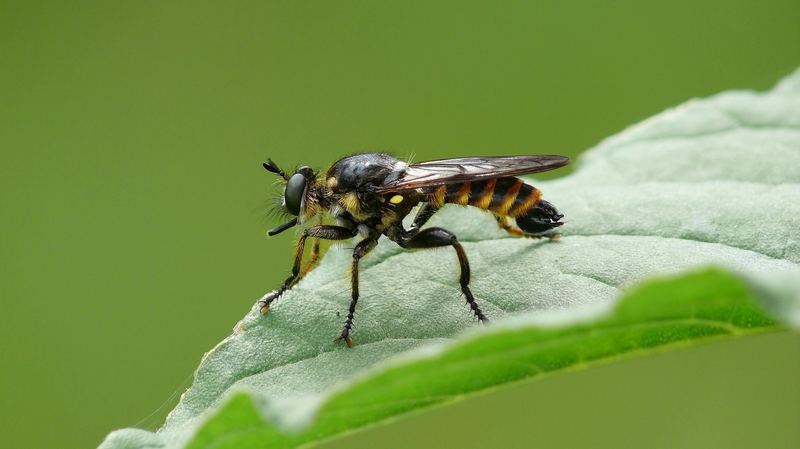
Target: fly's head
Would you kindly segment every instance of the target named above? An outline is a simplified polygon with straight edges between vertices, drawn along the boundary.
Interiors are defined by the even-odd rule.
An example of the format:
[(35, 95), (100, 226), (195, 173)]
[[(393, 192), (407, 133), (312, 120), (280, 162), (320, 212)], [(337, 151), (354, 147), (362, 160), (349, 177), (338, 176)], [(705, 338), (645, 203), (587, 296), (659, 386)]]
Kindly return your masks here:
[(317, 184), (317, 175), (310, 167), (304, 166), (298, 168), (293, 174), (289, 175), (277, 166), (272, 160), (268, 159), (263, 165), (266, 170), (279, 176), (286, 183), (281, 201), (282, 212), (294, 217), (290, 221), (270, 231), (269, 235), (275, 235), (303, 222), (319, 212), (319, 197), (320, 193)]

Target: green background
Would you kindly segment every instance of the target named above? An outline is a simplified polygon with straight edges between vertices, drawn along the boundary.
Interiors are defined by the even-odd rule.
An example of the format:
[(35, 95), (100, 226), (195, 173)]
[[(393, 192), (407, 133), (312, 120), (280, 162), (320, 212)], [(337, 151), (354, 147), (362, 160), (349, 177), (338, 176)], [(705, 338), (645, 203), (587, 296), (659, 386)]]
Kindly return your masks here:
[[(45, 2), (0, 2), (0, 350), (0, 420), (4, 447), (93, 448), (110, 429), (128, 426), (156, 428), (186, 386), (201, 354), (225, 336), (256, 299), (284, 279), (291, 259), (291, 232), (268, 240), (264, 231), (276, 224), (264, 214), (278, 188), (259, 165), (267, 156), (289, 168), (302, 163), (320, 168), (349, 152), (384, 150), (421, 159), (482, 154), (558, 153), (573, 156), (628, 125), (690, 98), (733, 88), (765, 89), (800, 64), (800, 1), (563, 2), (551, 1), (468, 4), (461, 2)], [(544, 395), (532, 391), (525, 400), (562, 416), (547, 423), (553, 435), (601, 428), (570, 419), (569, 407), (602, 404), (607, 427), (626, 403), (613, 397)], [(586, 387), (609, 381), (608, 390), (622, 392), (642, 374), (626, 362), (609, 378), (606, 368), (570, 376)], [(506, 395), (484, 404), (486, 397), (431, 414), (458, 423), (465, 407), (478, 407), (500, 417), (519, 397)], [(798, 353), (798, 338), (777, 339), (757, 352), (765, 357)], [(732, 391), (708, 403), (709, 411), (755, 406)], [(787, 382), (788, 395), (774, 397), (772, 414), (798, 413), (786, 399), (797, 398), (798, 386)], [(652, 375), (674, 380), (681, 364), (653, 361)], [(753, 373), (752, 386), (781, 380), (774, 364)], [(663, 395), (653, 411), (679, 410), (682, 395)], [(448, 426), (427, 427), (412, 420), (406, 430), (419, 436)], [(371, 433), (353, 439), (353, 444), (366, 444)], [(382, 441), (398, 441), (389, 429)], [(523, 431), (507, 435), (518, 442)], [(694, 392), (707, 388), (695, 380)]]

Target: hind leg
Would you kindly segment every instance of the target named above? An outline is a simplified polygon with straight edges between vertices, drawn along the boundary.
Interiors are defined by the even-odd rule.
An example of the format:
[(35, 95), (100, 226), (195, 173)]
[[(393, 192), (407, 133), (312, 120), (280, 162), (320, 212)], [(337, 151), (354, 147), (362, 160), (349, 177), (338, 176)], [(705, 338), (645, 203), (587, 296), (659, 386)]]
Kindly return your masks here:
[(512, 236), (535, 239), (539, 239), (545, 237), (549, 238), (551, 240), (557, 240), (562, 236), (558, 233), (545, 234), (533, 234), (527, 233), (518, 227), (510, 217), (494, 215), (499, 227), (507, 232)]
[(469, 287), (471, 274), (468, 260), (465, 251), (453, 233), (443, 228), (434, 227), (424, 229), (409, 239), (404, 241), (398, 242), (402, 247), (413, 249), (424, 249), (451, 246), (455, 251), (459, 261), (460, 269), (459, 285), (474, 316), (484, 323), (489, 321), (478, 305)]
[(499, 227), (507, 232), (511, 235), (519, 237), (523, 237), (527, 235), (508, 217), (504, 216), (495, 215), (495, 219), (496, 219)]

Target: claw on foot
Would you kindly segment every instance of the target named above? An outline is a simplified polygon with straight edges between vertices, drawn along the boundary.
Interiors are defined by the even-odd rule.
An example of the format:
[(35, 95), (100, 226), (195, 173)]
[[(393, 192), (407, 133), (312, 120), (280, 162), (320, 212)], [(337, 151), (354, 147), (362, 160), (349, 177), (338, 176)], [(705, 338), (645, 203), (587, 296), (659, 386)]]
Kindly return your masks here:
[(262, 315), (268, 315), (270, 310), (270, 306), (269, 303), (262, 301), (260, 301), (260, 311)]
[(263, 296), (258, 302), (261, 314), (265, 315), (265, 316), (269, 314), (270, 308), (270, 304), (280, 296), (281, 291), (280, 290), (276, 292), (269, 293)]
[(348, 347), (348, 348), (352, 348), (353, 346), (353, 342), (352, 340), (349, 336), (343, 335), (334, 340), (335, 343), (341, 343), (343, 340)]

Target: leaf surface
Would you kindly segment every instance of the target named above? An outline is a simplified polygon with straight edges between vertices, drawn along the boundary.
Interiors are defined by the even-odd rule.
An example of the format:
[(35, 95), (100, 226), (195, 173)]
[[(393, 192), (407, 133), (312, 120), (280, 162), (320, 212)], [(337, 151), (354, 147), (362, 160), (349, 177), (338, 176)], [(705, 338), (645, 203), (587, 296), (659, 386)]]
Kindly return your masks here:
[[(361, 264), (361, 292), (352, 351), (333, 344), (349, 302), (350, 244), (332, 249), (317, 268), (275, 304), (269, 317), (260, 317), (255, 306), (228, 337), (203, 358), (193, 383), (157, 434), (128, 428), (109, 435), (101, 448), (222, 448), (291, 447), (340, 434), (405, 412), (442, 403), (502, 384), (631, 353), (773, 329), (775, 325), (754, 301), (751, 286), (766, 309), (788, 324), (800, 322), (800, 70), (766, 93), (734, 91), (687, 103), (625, 130), (586, 153), (573, 175), (536, 185), (567, 216), (561, 241), (514, 239), (497, 228), (492, 217), (471, 208), (447, 207), (431, 220), (431, 226), (444, 226), (458, 235), (468, 253), (473, 271), (472, 291), (493, 324), (486, 327), (476, 326), (457, 289), (457, 266), (452, 250), (408, 252), (385, 240)], [(708, 270), (644, 284), (619, 302), (620, 290), (654, 276), (672, 276), (712, 264), (728, 271)]]

